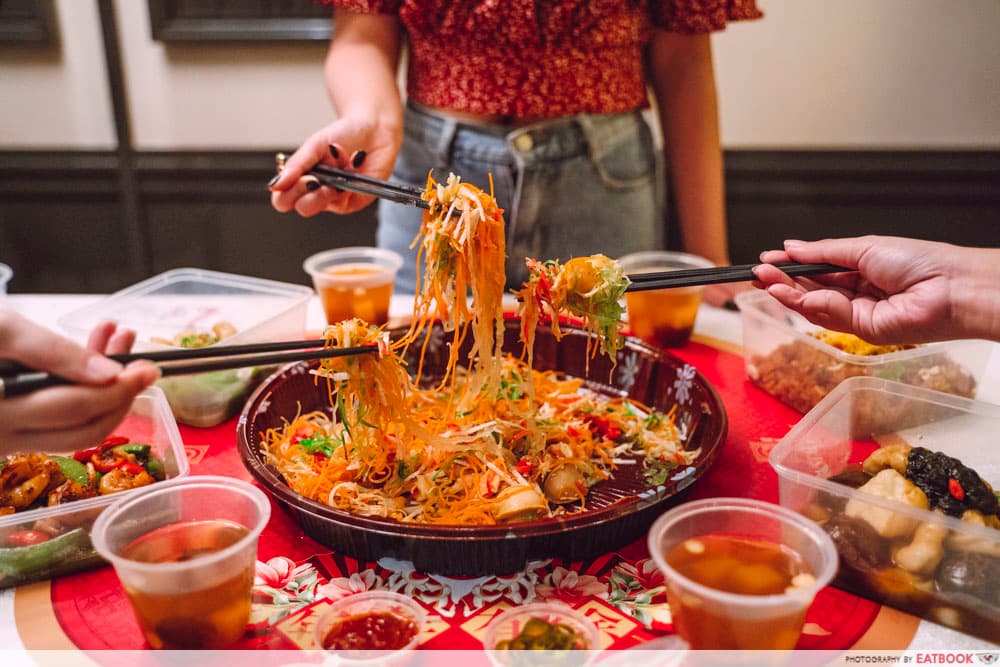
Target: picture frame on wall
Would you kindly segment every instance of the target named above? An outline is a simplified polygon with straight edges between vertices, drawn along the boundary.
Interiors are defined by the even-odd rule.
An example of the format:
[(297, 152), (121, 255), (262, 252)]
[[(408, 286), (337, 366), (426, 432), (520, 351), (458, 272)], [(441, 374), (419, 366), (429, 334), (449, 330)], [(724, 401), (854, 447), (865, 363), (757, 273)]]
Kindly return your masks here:
[(58, 38), (53, 0), (0, 0), (0, 45), (7, 44), (44, 47), (53, 45)]
[(257, 41), (329, 41), (331, 34), (332, 8), (311, 0), (148, 0), (152, 39), (164, 42), (234, 42)]

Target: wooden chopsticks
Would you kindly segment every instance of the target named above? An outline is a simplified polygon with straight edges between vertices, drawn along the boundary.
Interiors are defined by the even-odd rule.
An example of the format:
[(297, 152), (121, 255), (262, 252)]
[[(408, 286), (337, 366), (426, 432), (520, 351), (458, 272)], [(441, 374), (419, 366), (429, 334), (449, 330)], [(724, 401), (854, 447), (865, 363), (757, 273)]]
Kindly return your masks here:
[(423, 199), (423, 190), (413, 186), (389, 182), (322, 164), (317, 164), (307, 174), (313, 176), (322, 184), (331, 187), (370, 195), (403, 204), (411, 205), (423, 208), (429, 208), (429, 202)]
[[(108, 356), (122, 363), (143, 359), (157, 362), (163, 376), (167, 376), (206, 372), (253, 366), (273, 365), (302, 360), (329, 358), (362, 354), (379, 353), (379, 347), (375, 345), (341, 348), (323, 348), (325, 341), (321, 339), (226, 346), (211, 346), (203, 348), (170, 350)], [(29, 393), (42, 388), (63, 384), (72, 384), (71, 380), (32, 369), (14, 361), (0, 361), (0, 399)]]
[[(631, 282), (625, 291), (632, 292), (733, 282), (751, 281), (756, 279), (752, 269), (761, 263), (697, 269), (686, 269), (632, 274), (628, 276)], [(851, 269), (827, 263), (808, 264), (793, 262), (782, 262), (773, 264), (790, 276), (802, 276), (852, 271)]]

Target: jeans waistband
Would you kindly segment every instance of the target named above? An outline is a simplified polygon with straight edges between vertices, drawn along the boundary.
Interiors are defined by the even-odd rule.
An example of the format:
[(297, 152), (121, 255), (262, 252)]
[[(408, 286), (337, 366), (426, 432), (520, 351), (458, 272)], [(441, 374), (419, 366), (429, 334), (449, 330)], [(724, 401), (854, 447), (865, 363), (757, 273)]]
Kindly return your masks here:
[(478, 123), (454, 118), (409, 100), (407, 104), (405, 131), (422, 144), (431, 148), (442, 161), (449, 161), (453, 153), (461, 153), (463, 157), (493, 162), (508, 162), (523, 165), (539, 162), (557, 161), (588, 153), (598, 160), (608, 147), (614, 145), (620, 136), (634, 136), (635, 124), (644, 122), (641, 110), (611, 114), (580, 114), (546, 120), (516, 128), (490, 123)]

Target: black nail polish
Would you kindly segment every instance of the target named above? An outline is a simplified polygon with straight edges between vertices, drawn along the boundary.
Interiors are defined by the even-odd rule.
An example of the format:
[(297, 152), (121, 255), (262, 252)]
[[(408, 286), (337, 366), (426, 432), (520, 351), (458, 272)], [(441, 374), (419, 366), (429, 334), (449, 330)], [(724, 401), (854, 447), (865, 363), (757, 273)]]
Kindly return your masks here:
[(278, 181), (280, 178), (280, 174), (276, 174), (268, 183), (267, 186), (270, 187), (274, 186)]
[(320, 188), (321, 186), (320, 182), (313, 180), (307, 180), (306, 185), (306, 189), (311, 192), (316, 190)]
[(354, 168), (359, 168), (363, 163), (365, 159), (367, 154), (365, 150), (358, 150), (354, 155), (352, 160), (352, 164)]
[(329, 143), (328, 147), (329, 151), (333, 158), (339, 160), (340, 156), (339, 152), (335, 145)]
[(727, 310), (734, 311), (739, 311), (739, 307), (733, 300), (728, 300), (723, 303), (723, 308)]

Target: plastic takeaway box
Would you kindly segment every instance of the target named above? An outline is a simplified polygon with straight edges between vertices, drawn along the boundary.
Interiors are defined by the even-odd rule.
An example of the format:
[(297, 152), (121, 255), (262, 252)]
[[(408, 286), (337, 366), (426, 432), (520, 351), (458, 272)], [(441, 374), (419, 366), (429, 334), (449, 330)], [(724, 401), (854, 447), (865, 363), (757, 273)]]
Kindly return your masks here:
[(813, 335), (822, 330), (763, 291), (751, 291), (738, 294), (737, 301), (742, 317), (745, 365), (748, 378), (765, 391), (804, 414), (844, 379), (857, 376), (871, 376), (973, 398), (995, 345), (986, 340), (964, 340), (927, 344), (908, 349), (877, 355), (861, 355), (848, 353), (818, 339)]
[[(150, 451), (163, 465), (163, 479), (150, 485), (15, 513), (0, 517), (0, 589), (78, 571), (104, 563), (91, 546), (90, 529), (100, 512), (117, 500), (189, 475), (189, 466), (177, 426), (162, 390), (151, 386), (134, 399), (129, 413), (112, 434), (128, 438), (131, 443), (150, 445)], [(34, 544), (25, 544), (18, 538), (25, 530), (48, 536), (47, 540)], [(49, 451), (49, 455), (71, 458), (73, 451)], [(7, 465), (11, 465), (12, 452), (6, 452)]]
[[(79, 339), (84, 339), (93, 327), (103, 321), (110, 320), (137, 331), (136, 352), (172, 348), (165, 342), (184, 332), (209, 333), (215, 325), (228, 323), (236, 332), (215, 345), (233, 345), (303, 339), (305, 331), (308, 303), (314, 292), (305, 286), (201, 269), (180, 268), (157, 275), (62, 317), (58, 322), (62, 328)], [(268, 369), (256, 367), (168, 377), (158, 381), (178, 421), (188, 425), (206, 427), (221, 423), (239, 411), (250, 390), (265, 376)]]
[[(770, 452), (770, 462), (778, 474), (780, 503), (822, 524), (837, 545), (841, 564), (833, 585), (969, 634), (995, 641), (1000, 635), (1000, 524), (995, 490), (1000, 484), (1000, 406), (877, 378), (857, 377), (845, 380), (801, 419)], [(870, 429), (872, 411), (884, 414), (877, 430)]]

